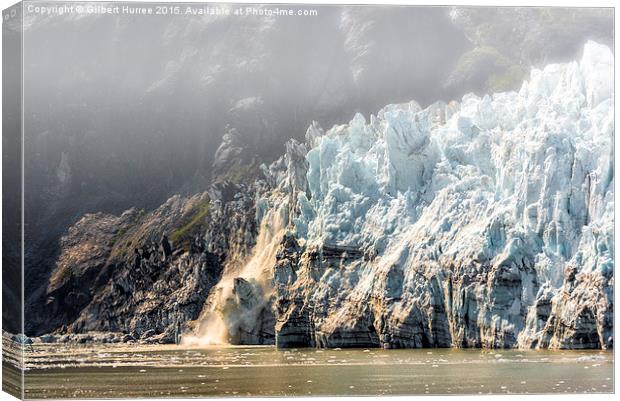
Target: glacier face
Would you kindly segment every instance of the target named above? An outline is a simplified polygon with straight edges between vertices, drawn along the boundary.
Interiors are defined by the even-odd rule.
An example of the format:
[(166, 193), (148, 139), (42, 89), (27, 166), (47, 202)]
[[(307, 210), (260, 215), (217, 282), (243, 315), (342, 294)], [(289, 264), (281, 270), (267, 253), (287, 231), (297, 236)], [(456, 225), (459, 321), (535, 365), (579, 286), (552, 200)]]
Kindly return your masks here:
[[(565, 264), (581, 250), (581, 238), (607, 231), (613, 219), (613, 57), (607, 48), (590, 43), (580, 64), (552, 65), (542, 70), (533, 70), (531, 80), (524, 83), (519, 93), (502, 93), (481, 98), (471, 95), (464, 97), (462, 104), (436, 104), (424, 110), (414, 103), (387, 106), (367, 123), (359, 113), (347, 126), (336, 127), (325, 134), (314, 138), (314, 147), (307, 153), (310, 200), (302, 194), (299, 201), (302, 214), (295, 222), (297, 235), (311, 243), (331, 243), (372, 249), (383, 255), (387, 244), (404, 237), (423, 236), (444, 255), (456, 257), (472, 244), (478, 244), (484, 258), (491, 259), (504, 250), (510, 253), (524, 247), (536, 258), (536, 266), (557, 286), (561, 277), (556, 277), (557, 263)], [(602, 270), (609, 264), (600, 260)], [(588, 264), (591, 271), (598, 264)]]
[(519, 91), (484, 96), (466, 95), (460, 103), (437, 103), (423, 110), (415, 102), (388, 106), (367, 121), (358, 113), (348, 125), (336, 126), (324, 134), (315, 124), (308, 129), (306, 161), (287, 171), (304, 170), (306, 181), (285, 192), (294, 193), (290, 231), (282, 245), (274, 270), (276, 330), (277, 345), (420, 347), (425, 346), (556, 347), (608, 347), (612, 345), (613, 309), (613, 134), (613, 55), (608, 48), (588, 41), (581, 61), (535, 69)]

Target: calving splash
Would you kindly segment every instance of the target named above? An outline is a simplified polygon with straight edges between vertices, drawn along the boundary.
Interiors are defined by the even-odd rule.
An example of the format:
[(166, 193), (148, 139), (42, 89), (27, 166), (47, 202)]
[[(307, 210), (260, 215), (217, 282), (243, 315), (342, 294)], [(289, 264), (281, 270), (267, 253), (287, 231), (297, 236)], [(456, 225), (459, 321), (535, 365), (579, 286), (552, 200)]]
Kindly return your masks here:
[(226, 267), (220, 282), (212, 289), (194, 335), (184, 337), (182, 343), (186, 345), (216, 345), (245, 343), (249, 341), (254, 342), (263, 334), (259, 332), (264, 325), (264, 330), (273, 330), (274, 323), (269, 300), (272, 295), (273, 290), (271, 281), (276, 252), (284, 234), (287, 223), (285, 202), (278, 207), (267, 210), (261, 220), (256, 244), (250, 257), (241, 264), (232, 264)]

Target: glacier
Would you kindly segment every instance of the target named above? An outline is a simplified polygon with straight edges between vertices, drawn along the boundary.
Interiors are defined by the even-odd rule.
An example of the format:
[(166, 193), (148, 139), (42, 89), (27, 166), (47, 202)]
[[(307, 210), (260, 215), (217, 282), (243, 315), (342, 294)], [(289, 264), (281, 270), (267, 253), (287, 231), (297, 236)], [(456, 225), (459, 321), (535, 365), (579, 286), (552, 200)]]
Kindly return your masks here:
[[(262, 284), (259, 294), (266, 294), (265, 311), (250, 314), (264, 316), (259, 324), (275, 322), (275, 343), (280, 347), (316, 346), (325, 347), (375, 346), (388, 348), (436, 347), (608, 348), (613, 346), (614, 130), (613, 56), (607, 47), (588, 41), (580, 61), (534, 69), (518, 92), (463, 96), (462, 102), (439, 102), (423, 109), (415, 102), (389, 105), (367, 120), (359, 113), (348, 123), (324, 132), (316, 122), (307, 130), (306, 143), (289, 142), (284, 158), (262, 170), (276, 188), (256, 200), (257, 224), (270, 227), (269, 216), (278, 215), (279, 236), (266, 242), (280, 246), (249, 276)], [(234, 288), (227, 302), (237, 303), (241, 310), (245, 301)], [(223, 317), (231, 329), (238, 326), (231, 317)]]
[(179, 340), (186, 344), (275, 344), (279, 347), (380, 347), (387, 348), (442, 347), (607, 349), (613, 347), (614, 235), (614, 119), (613, 54), (607, 47), (588, 41), (579, 61), (533, 69), (519, 91), (480, 96), (468, 94), (458, 102), (439, 102), (423, 108), (416, 102), (389, 105), (367, 118), (357, 113), (350, 122), (324, 131), (316, 121), (307, 130), (304, 141), (289, 140), (281, 157), (267, 166), (249, 154), (236, 129), (228, 129), (216, 154), (213, 181), (204, 192), (190, 197), (175, 195), (154, 211), (131, 209), (118, 216), (101, 213), (84, 215), (61, 239), (59, 257), (45, 293), (50, 324), (59, 328), (49, 341), (88, 341), (92, 339), (171, 343)]

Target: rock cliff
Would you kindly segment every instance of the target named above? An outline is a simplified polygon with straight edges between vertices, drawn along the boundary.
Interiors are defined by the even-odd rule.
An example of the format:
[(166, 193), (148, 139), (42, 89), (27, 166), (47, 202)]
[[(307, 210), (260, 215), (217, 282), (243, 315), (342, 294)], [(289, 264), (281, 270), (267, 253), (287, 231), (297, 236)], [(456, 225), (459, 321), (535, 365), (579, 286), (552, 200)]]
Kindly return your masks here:
[(226, 182), (213, 184), (209, 191), (189, 198), (174, 196), (152, 213), (131, 209), (118, 216), (99, 213), (86, 215), (73, 226), (60, 242), (62, 251), (47, 288), (47, 324), (58, 334), (70, 334), (96, 332), (114, 332), (127, 334), (125, 340), (138, 340), (167, 343), (177, 341), (182, 332), (192, 330), (191, 322), (198, 318), (211, 289), (220, 281), (226, 263), (233, 263), (235, 257), (243, 258), (254, 246), (256, 232), (253, 190), (261, 185), (259, 181), (249, 188), (242, 184)]

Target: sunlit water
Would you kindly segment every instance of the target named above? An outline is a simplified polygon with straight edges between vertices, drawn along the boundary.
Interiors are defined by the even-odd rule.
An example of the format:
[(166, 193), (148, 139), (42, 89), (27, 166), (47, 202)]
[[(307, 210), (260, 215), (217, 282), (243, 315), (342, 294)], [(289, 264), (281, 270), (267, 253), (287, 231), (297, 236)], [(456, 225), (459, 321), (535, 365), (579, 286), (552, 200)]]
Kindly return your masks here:
[(273, 347), (211, 347), (195, 348), (153, 345), (35, 345), (28, 357), (25, 383), (27, 398), (149, 397), (250, 396), (448, 394), (613, 392), (613, 353), (608, 351), (511, 351), (431, 349), (403, 350), (359, 349), (305, 349), (277, 350)]

